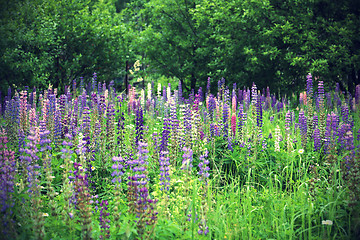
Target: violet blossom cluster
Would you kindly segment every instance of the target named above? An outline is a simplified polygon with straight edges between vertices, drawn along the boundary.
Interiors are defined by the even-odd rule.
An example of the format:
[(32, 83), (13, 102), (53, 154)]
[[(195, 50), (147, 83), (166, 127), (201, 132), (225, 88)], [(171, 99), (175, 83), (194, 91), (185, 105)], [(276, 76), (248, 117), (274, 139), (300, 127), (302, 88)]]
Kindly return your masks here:
[(160, 172), (160, 185), (163, 186), (159, 189), (166, 192), (169, 191), (170, 181), (170, 175), (169, 171), (170, 159), (168, 156), (168, 153), (170, 152), (165, 151), (161, 151), (159, 160)]
[[(110, 227), (109, 222), (110, 224), (110, 219), (108, 218), (110, 214), (111, 213), (107, 212), (108, 208), (108, 201), (106, 200), (102, 200), (100, 204), (100, 211), (99, 222), (101, 230), (100, 240), (101, 239), (110, 238)], [(106, 234), (103, 235), (103, 232), (104, 233)]]
[(0, 132), (0, 211), (1, 215), (0, 220), (1, 218), (3, 226), (0, 228), (4, 231), (0, 233), (5, 237), (11, 238), (10, 233), (8, 230), (11, 223), (10, 216), (12, 213), (11, 209), (14, 205), (14, 201), (11, 196), (11, 193), (14, 192), (14, 184), (16, 165), (14, 151), (9, 150), (7, 146), (8, 140), (5, 131), (2, 129)]
[(200, 176), (199, 180), (204, 182), (205, 185), (207, 185), (207, 179), (208, 179), (210, 175), (209, 171), (210, 169), (208, 165), (209, 165), (209, 160), (205, 159), (208, 157), (208, 150), (205, 150), (204, 154), (200, 155), (200, 163), (198, 164), (199, 170), (198, 175)]

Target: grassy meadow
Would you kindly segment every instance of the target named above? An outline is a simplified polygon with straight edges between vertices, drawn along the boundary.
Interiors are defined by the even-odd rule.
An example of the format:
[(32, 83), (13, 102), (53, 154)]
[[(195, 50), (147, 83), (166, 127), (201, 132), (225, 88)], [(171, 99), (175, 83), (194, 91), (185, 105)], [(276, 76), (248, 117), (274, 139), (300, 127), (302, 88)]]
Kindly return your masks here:
[[(224, 80), (208, 80), (207, 88), (193, 90), (189, 96), (183, 96), (180, 84), (175, 90), (170, 84), (148, 84), (145, 89), (129, 87), (128, 94), (115, 91), (112, 84), (104, 84), (94, 78), (87, 84), (75, 81), (61, 93), (51, 87), (41, 92), (29, 89), (10, 90), (1, 106), (0, 145), (0, 176), (1, 238), (7, 239), (272, 239), (356, 239), (360, 234), (359, 202), (360, 164), (360, 84), (354, 97), (336, 87), (325, 93), (322, 81), (314, 81), (309, 74), (301, 95), (280, 96), (267, 89), (257, 89), (256, 83), (248, 87), (227, 86)], [(209, 91), (211, 85), (218, 90), (214, 94)]]

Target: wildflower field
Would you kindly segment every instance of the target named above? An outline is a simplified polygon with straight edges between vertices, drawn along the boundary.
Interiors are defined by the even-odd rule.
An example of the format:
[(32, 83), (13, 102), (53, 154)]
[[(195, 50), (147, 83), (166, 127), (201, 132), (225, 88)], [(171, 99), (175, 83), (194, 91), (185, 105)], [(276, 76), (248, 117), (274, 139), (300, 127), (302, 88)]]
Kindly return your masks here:
[[(360, 234), (359, 203), (360, 161), (360, 84), (356, 88), (355, 96), (341, 91), (338, 85), (326, 93), (322, 81), (314, 81), (309, 73), (304, 91), (298, 96), (280, 96), (267, 89), (257, 89), (256, 84), (247, 87), (227, 86), (224, 79), (217, 81), (208, 80), (206, 89), (196, 89), (187, 97), (183, 97), (181, 84), (175, 88), (169, 85), (164, 86), (149, 83), (145, 90), (129, 87), (128, 94), (116, 92), (112, 83), (106, 85), (94, 77), (87, 85), (82, 80), (66, 87), (64, 95), (51, 87), (41, 92), (29, 89), (10, 89), (1, 106), (0, 135), (0, 175), (1, 239), (299, 239), (356, 239)], [(210, 93), (210, 86), (216, 84), (217, 93)]]

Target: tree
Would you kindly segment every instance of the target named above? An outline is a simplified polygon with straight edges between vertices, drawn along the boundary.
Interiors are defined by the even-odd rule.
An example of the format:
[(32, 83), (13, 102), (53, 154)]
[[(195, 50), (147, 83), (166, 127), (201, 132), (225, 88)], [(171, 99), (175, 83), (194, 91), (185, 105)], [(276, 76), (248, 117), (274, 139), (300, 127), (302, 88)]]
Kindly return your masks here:
[(86, 78), (97, 72), (98, 78), (102, 81), (108, 81), (120, 75), (120, 68), (124, 63), (123, 33), (124, 30), (113, 3), (108, 1), (67, 0), (61, 1), (29, 0), (25, 1), (17, 1), (7, 4), (8, 12), (1, 17), (1, 32), (4, 37), (1, 42), (0, 75), (4, 82), (3, 86), (15, 84), (19, 86), (29, 85), (33, 86), (44, 87), (50, 83), (62, 89), (74, 79), (82, 76)]

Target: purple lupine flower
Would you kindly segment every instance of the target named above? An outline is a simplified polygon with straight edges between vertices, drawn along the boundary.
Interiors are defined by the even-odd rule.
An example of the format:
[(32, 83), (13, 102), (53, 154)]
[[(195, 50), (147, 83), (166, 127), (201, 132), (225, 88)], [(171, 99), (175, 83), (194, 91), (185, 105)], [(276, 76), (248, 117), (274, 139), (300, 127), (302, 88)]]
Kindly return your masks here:
[(261, 97), (260, 94), (257, 98), (256, 106), (257, 118), (257, 125), (260, 129), (262, 127), (263, 123), (263, 115), (262, 106)]
[(100, 81), (98, 83), (98, 91), (97, 91), (100, 96), (103, 92), (102, 91), (102, 85)]
[(222, 133), (224, 136), (225, 139), (228, 135), (228, 127), (229, 111), (229, 106), (224, 101), (223, 106), (223, 124)]
[(285, 129), (287, 134), (290, 134), (291, 118), (291, 113), (292, 112), (288, 111), (285, 116)]
[(1, 227), (2, 231), (1, 234), (6, 238), (12, 238), (11, 233), (7, 231), (9, 229), (11, 210), (14, 204), (14, 200), (12, 198), (10, 194), (14, 191), (14, 182), (16, 171), (16, 164), (14, 155), (14, 151), (9, 150), (7, 146), (8, 140), (5, 131), (2, 129), (0, 132), (0, 160), (1, 158), (0, 165), (0, 210), (1, 214), (0, 218), (2, 221), (3, 226)]
[(331, 114), (327, 114), (326, 123), (325, 133), (324, 140), (325, 138), (324, 147), (324, 151), (326, 154), (331, 143), (332, 137), (332, 127), (331, 129), (332, 122), (332, 118)]
[(244, 111), (243, 104), (241, 104), (239, 105), (238, 120), (238, 128), (239, 136), (242, 137), (242, 133), (243, 127), (245, 123), (246, 119), (245, 121), (245, 115)]
[(233, 151), (232, 142), (232, 138), (229, 136), (227, 139), (227, 147), (229, 151), (230, 149), (231, 153)]
[(106, 200), (102, 200), (100, 204), (101, 209), (100, 210), (99, 222), (101, 230), (101, 233), (102, 233), (106, 232), (105, 233), (104, 237), (102, 234), (100, 235), (100, 239), (109, 238), (110, 238), (110, 232), (109, 228), (110, 228), (109, 222), (110, 224), (110, 219), (107, 217), (111, 214), (108, 212), (107, 213), (108, 207), (108, 201)]
[(324, 102), (324, 88), (323, 81), (319, 81), (318, 84), (318, 96), (319, 106), (321, 107), (325, 107), (323, 106)]
[(143, 138), (143, 120), (143, 112), (141, 106), (139, 106), (136, 110), (136, 120), (135, 118), (136, 133), (135, 142), (137, 146), (140, 140), (141, 142)]
[(118, 185), (122, 180), (121, 176), (124, 174), (124, 169), (123, 171), (125, 164), (125, 160), (120, 156), (116, 157), (115, 155), (112, 159), (114, 163), (112, 166), (113, 171), (112, 176), (113, 177), (112, 182)]
[(331, 127), (333, 134), (332, 138), (333, 137), (334, 140), (336, 137), (337, 131), (339, 126), (340, 120), (338, 115), (336, 115), (333, 111), (331, 114), (332, 119), (331, 122)]
[(238, 104), (243, 104), (243, 92), (239, 87), (238, 92), (238, 93), (237, 96), (238, 94), (237, 98)]
[(345, 104), (341, 106), (342, 118), (343, 122), (345, 123), (349, 123), (349, 109), (347, 104), (345, 102)]
[(350, 153), (345, 156), (345, 166), (347, 171), (346, 174), (349, 174), (349, 171), (353, 166), (355, 162), (355, 153), (354, 149), (355, 149), (354, 145), (354, 141), (353, 134), (350, 128), (348, 128), (344, 136), (344, 143), (345, 149)]
[(209, 232), (209, 227), (207, 225), (205, 220), (204, 220), (199, 224), (199, 228), (198, 233), (200, 235), (204, 235), (206, 236)]
[(60, 111), (57, 109), (56, 108), (54, 115), (54, 141), (56, 146), (58, 146), (60, 145), (60, 141), (62, 132), (61, 117)]
[(97, 84), (97, 75), (94, 71), (92, 81), (91, 92), (95, 92)]
[(184, 170), (191, 172), (193, 159), (193, 152), (191, 148), (187, 148), (185, 147), (181, 150), (185, 153), (181, 156), (183, 157), (181, 169)]
[(39, 172), (37, 169), (41, 168), (40, 167), (36, 162), (40, 159), (37, 155), (38, 151), (37, 144), (38, 143), (37, 134), (35, 128), (30, 128), (30, 134), (28, 137), (28, 142), (26, 143), (24, 148), (20, 148), (19, 152), (21, 153), (20, 159), (23, 171), (24, 171), (24, 177), (28, 177), (25, 179), (27, 180), (23, 179), (28, 182), (29, 192), (32, 194), (37, 195), (38, 193), (38, 178)]
[(315, 129), (313, 133), (314, 143), (314, 151), (319, 152), (320, 152), (321, 148), (321, 144), (320, 131), (318, 127), (315, 127)]
[(166, 192), (169, 191), (170, 181), (169, 167), (170, 163), (170, 159), (168, 156), (168, 152), (166, 151), (161, 151), (159, 160), (160, 172), (160, 185), (163, 186), (159, 189)]
[(211, 85), (210, 84), (211, 79), (209, 76), (207, 80), (207, 84), (206, 93), (209, 94), (210, 94), (210, 89)]
[(90, 136), (90, 125), (91, 121), (90, 116), (90, 112), (89, 107), (86, 106), (83, 111), (83, 116), (82, 116), (83, 118), (82, 123), (81, 130), (84, 135), (84, 137)]
[(203, 94), (202, 87), (199, 87), (197, 95), (199, 99), (200, 102), (203, 102), (204, 99)]
[(95, 110), (99, 111), (99, 106), (98, 97), (97, 93), (93, 92), (91, 94), (90, 109), (91, 107), (94, 111)]
[(40, 152), (43, 152), (47, 150), (51, 150), (52, 149), (50, 145), (51, 141), (48, 137), (50, 135), (50, 131), (46, 129), (46, 122), (42, 120), (41, 119), (39, 126), (40, 132), (39, 130), (40, 141), (39, 143), (41, 147)]
[(340, 145), (339, 151), (343, 151), (345, 150), (347, 146), (346, 147), (346, 142), (345, 138), (348, 131), (352, 132), (351, 125), (349, 124), (343, 124), (339, 126), (337, 133), (338, 140), (338, 144)]
[(149, 195), (147, 185), (147, 181), (146, 168), (148, 155), (147, 144), (139, 141), (138, 151), (137, 155), (139, 159), (128, 161), (130, 168), (133, 172), (128, 178), (128, 199), (131, 200), (129, 210), (131, 214), (136, 214), (136, 217), (141, 219), (137, 227), (140, 229), (140, 235), (143, 230), (144, 226), (142, 226), (143, 221), (141, 216), (144, 216), (146, 210), (149, 206)]
[(331, 109), (332, 107), (332, 98), (331, 93), (325, 93), (325, 96), (328, 108)]
[(88, 96), (84, 90), (81, 96), (80, 95), (81, 101), (81, 106), (80, 110), (81, 112), (80, 116), (82, 114), (82, 110), (87, 106), (87, 98)]
[(316, 126), (317, 128), (319, 124), (319, 120), (317, 115), (314, 115), (313, 118), (313, 126), (314, 130)]
[(214, 111), (216, 107), (216, 102), (213, 95), (211, 93), (209, 96), (208, 104), (208, 108), (210, 119), (210, 121), (213, 121), (214, 119)]
[(216, 136), (215, 135), (215, 124), (213, 123), (211, 123), (209, 127), (210, 135), (212, 137)]
[(108, 142), (109, 148), (110, 146), (111, 150), (114, 145), (115, 129), (114, 130), (115, 113), (114, 104), (110, 103), (109, 103), (107, 108), (106, 115), (107, 115), (106, 122), (106, 131)]
[(168, 151), (168, 144), (169, 136), (171, 128), (171, 120), (167, 118), (162, 119), (164, 120), (163, 126), (162, 137), (159, 151)]
[(106, 108), (105, 97), (104, 95), (100, 95), (100, 100), (98, 105), (99, 117), (101, 119), (103, 114), (105, 113)]
[(167, 100), (166, 86), (163, 86), (163, 96), (162, 96), (163, 98), (163, 102), (166, 102)]
[(210, 169), (208, 165), (209, 165), (209, 160), (205, 159), (208, 157), (208, 150), (205, 150), (204, 154), (199, 157), (200, 158), (200, 162), (198, 166), (199, 168), (199, 170), (198, 175), (200, 176), (199, 180), (204, 182), (205, 185), (207, 185), (207, 180), (209, 177), (210, 176), (209, 171)]
[(257, 91), (257, 87), (254, 82), (253, 82), (251, 90), (251, 104), (254, 106), (256, 106), (257, 100), (257, 94), (258, 96)]
[(307, 129), (307, 120), (305, 114), (303, 110), (302, 109), (299, 113), (299, 125), (300, 133), (302, 138), (302, 142), (303, 146), (306, 145)]

